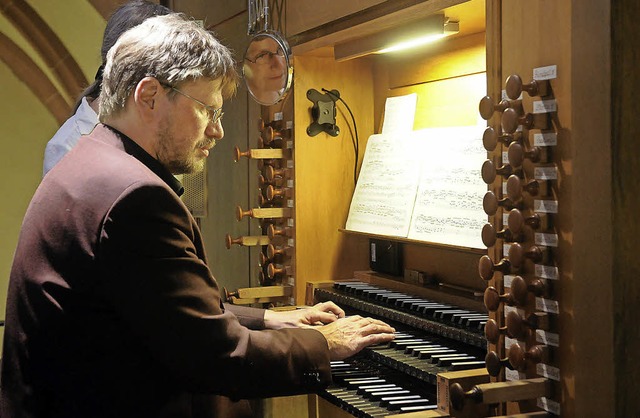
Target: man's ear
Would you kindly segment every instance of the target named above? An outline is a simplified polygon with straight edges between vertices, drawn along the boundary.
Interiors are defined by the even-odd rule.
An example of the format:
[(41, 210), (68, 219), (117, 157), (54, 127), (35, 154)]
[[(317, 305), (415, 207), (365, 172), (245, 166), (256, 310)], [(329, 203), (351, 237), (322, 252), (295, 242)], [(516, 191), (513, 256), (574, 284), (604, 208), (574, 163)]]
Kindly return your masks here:
[(162, 88), (158, 80), (153, 77), (146, 77), (138, 82), (134, 91), (134, 101), (136, 108), (143, 118), (148, 118), (153, 116), (153, 112), (156, 107), (156, 102), (158, 99), (160, 91)]

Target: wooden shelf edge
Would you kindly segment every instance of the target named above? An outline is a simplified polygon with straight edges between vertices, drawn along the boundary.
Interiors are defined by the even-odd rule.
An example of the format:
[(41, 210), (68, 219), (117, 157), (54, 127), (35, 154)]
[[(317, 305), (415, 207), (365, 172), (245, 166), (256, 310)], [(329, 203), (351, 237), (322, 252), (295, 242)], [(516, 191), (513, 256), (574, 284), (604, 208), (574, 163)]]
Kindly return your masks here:
[(403, 237), (382, 235), (350, 230), (339, 228), (338, 231), (342, 233), (370, 238), (392, 241), (415, 245), (430, 247), (458, 252), (462, 252), (474, 254), (483, 255), (487, 253), (487, 249), (480, 249), (468, 247), (457, 246), (439, 243), (411, 239)]

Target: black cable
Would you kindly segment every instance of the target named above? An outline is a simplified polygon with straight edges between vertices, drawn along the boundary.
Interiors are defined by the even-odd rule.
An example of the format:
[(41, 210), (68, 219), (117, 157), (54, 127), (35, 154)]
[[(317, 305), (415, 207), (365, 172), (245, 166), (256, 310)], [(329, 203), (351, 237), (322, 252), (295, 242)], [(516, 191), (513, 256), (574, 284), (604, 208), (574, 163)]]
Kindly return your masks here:
[(352, 141), (354, 148), (355, 155), (354, 172), (354, 188), (357, 183), (357, 169), (359, 157), (358, 158), (359, 152), (359, 142), (356, 121), (354, 116), (350, 108), (346, 102), (339, 96), (328, 90), (324, 88), (320, 89), (326, 93), (333, 97), (334, 97), (334, 101), (339, 100), (344, 104), (350, 115), (352, 119), (355, 135), (355, 141), (352, 135)]

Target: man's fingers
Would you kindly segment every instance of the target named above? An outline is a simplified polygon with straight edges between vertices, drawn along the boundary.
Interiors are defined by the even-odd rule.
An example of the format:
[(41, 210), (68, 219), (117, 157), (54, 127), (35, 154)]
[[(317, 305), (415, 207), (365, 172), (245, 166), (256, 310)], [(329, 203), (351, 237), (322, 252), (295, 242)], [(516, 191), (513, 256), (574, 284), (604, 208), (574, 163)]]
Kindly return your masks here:
[(323, 324), (326, 324), (331, 323), (337, 320), (338, 318), (335, 313), (330, 312), (314, 311), (310, 316), (309, 321), (311, 324), (315, 324), (319, 322)]
[(341, 318), (345, 317), (345, 313), (343, 309), (342, 309), (333, 302), (329, 301), (325, 302), (320, 302), (313, 307), (321, 311), (333, 313), (336, 317)]
[(360, 349), (372, 345), (386, 343), (393, 340), (395, 336), (393, 333), (374, 333), (362, 337), (360, 340)]

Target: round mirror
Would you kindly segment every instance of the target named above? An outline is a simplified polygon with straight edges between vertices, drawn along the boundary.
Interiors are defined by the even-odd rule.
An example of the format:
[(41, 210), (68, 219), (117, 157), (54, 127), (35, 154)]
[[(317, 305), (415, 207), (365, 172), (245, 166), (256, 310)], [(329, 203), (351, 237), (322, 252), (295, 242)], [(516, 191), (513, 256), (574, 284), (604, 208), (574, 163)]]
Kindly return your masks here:
[(293, 69), (290, 63), (290, 51), (287, 43), (278, 32), (267, 31), (256, 34), (251, 40), (244, 55), (242, 70), (246, 85), (250, 93), (259, 104), (266, 105), (272, 105), (283, 99), (288, 92), (292, 82)]

